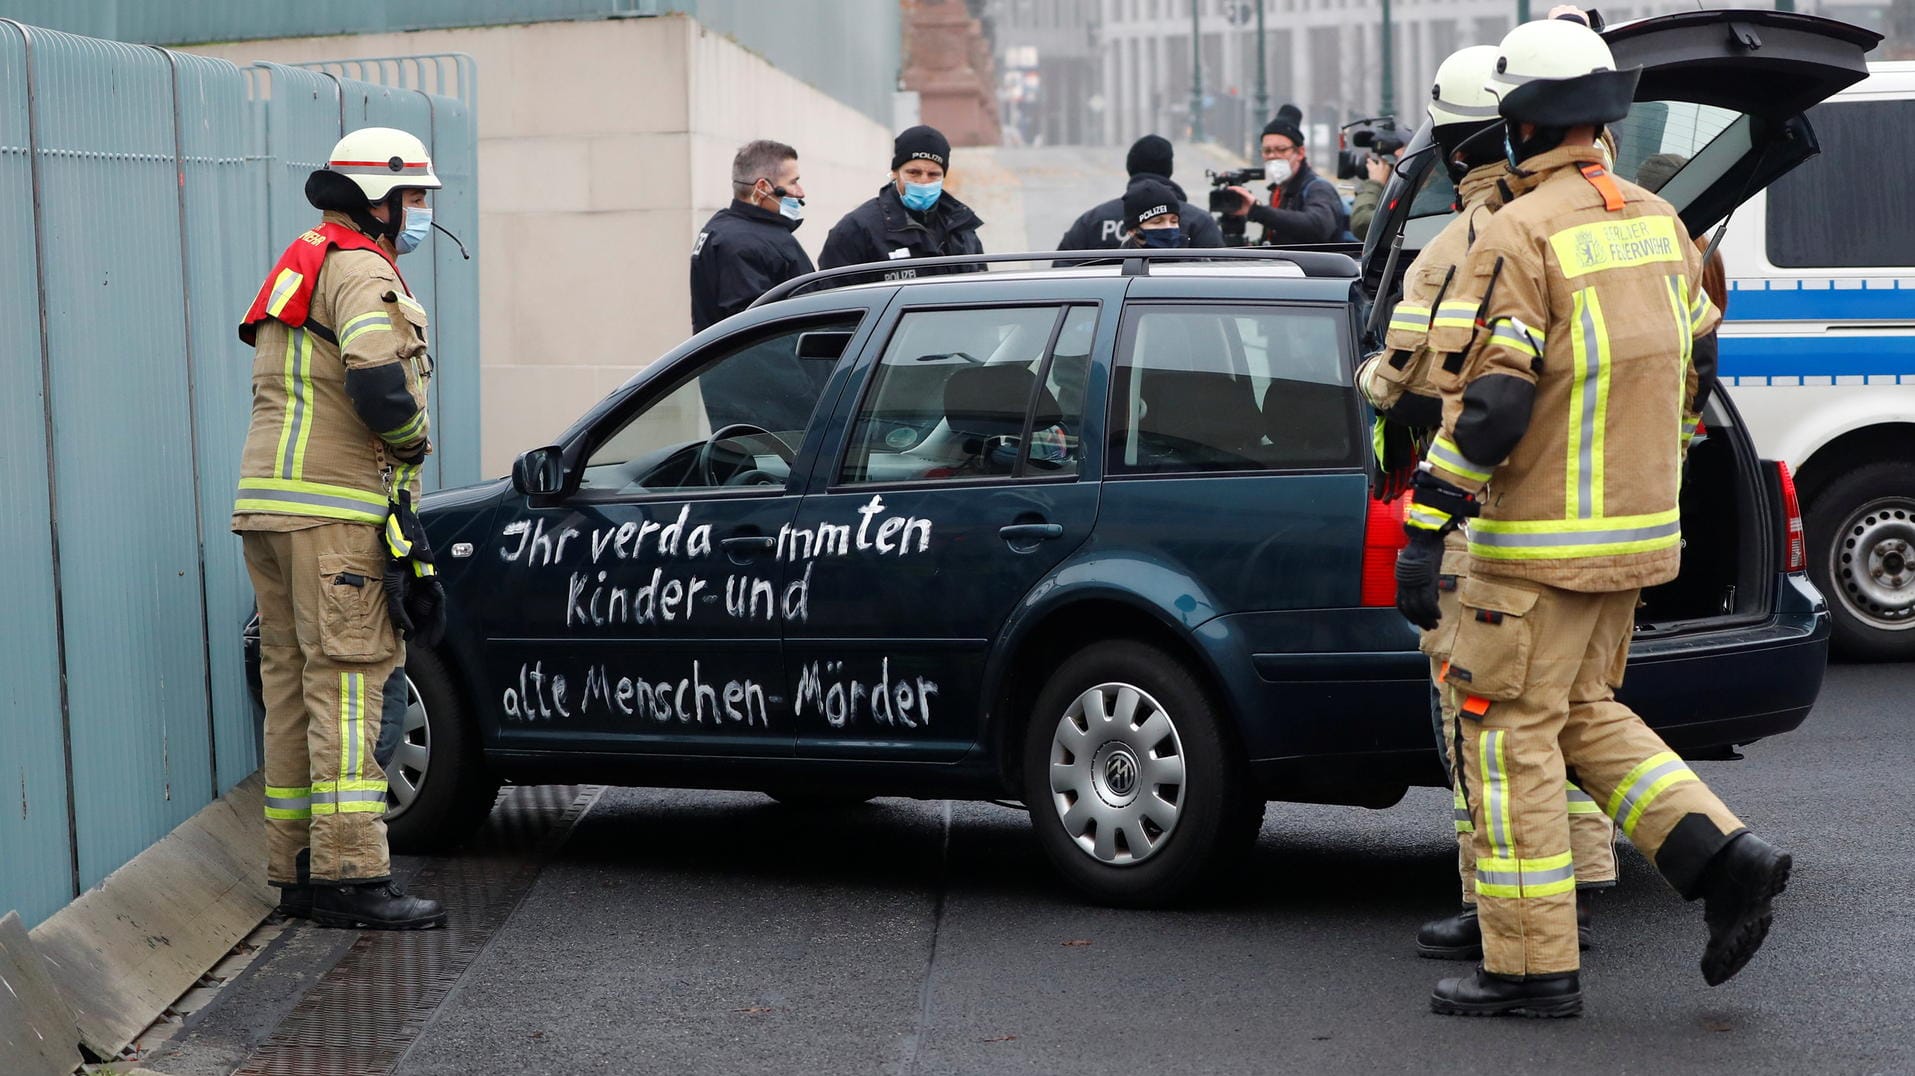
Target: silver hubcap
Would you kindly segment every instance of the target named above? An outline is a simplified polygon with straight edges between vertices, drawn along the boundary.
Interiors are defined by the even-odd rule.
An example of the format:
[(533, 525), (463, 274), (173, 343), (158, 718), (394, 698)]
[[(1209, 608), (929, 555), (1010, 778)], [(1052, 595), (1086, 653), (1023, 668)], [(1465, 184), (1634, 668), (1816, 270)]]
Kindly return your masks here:
[(407, 704), (400, 740), (387, 773), (389, 792), (388, 821), (402, 815), (416, 799), (426, 780), (431, 751), (427, 711), (414, 683), (407, 676)]
[(1880, 629), (1897, 630), (1915, 629), (1915, 501), (1892, 497), (1863, 506), (1845, 523), (1831, 551), (1831, 578), (1836, 582), (1837, 597), (1848, 610)]
[(1066, 832), (1085, 853), (1109, 865), (1126, 866), (1142, 862), (1162, 848), (1177, 824), (1185, 798), (1185, 763), (1178, 734), (1170, 715), (1147, 692), (1126, 683), (1104, 683), (1087, 690), (1074, 701), (1057, 723), (1050, 757), (1050, 786), (1053, 804)]

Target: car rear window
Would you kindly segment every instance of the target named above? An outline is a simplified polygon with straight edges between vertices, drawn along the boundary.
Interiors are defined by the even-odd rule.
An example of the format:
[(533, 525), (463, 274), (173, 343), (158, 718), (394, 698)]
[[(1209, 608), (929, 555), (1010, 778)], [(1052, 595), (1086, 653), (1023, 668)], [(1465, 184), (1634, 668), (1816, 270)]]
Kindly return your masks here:
[(1356, 464), (1359, 444), (1353, 398), (1348, 386), (1343, 324), (1337, 309), (1294, 306), (1204, 306), (1163, 304), (1130, 306), (1124, 320), (1113, 392), (1109, 456), (1111, 473), (1179, 473), (1339, 467)]

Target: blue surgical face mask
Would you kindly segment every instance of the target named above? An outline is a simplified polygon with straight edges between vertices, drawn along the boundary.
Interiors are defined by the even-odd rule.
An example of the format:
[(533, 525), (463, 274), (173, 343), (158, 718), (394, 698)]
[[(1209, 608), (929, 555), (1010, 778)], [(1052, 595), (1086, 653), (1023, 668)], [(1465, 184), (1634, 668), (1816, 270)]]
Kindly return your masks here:
[(1139, 234), (1145, 247), (1152, 248), (1176, 248), (1185, 246), (1185, 238), (1180, 227), (1143, 228), (1139, 229)]
[(1504, 138), (1507, 164), (1513, 170), (1520, 170), (1520, 162), (1515, 144), (1514, 136), (1510, 129), (1505, 127)]
[(786, 196), (780, 199), (779, 208), (779, 213), (786, 218), (794, 222), (801, 222), (804, 215), (804, 202), (801, 198)]
[(430, 234), (433, 213), (428, 205), (404, 208), (404, 227), (394, 238), (395, 248), (399, 254), (407, 254), (418, 248)]
[(909, 209), (921, 212), (929, 209), (935, 205), (941, 196), (943, 183), (941, 179), (930, 183), (921, 184), (904, 181), (902, 197), (903, 204)]

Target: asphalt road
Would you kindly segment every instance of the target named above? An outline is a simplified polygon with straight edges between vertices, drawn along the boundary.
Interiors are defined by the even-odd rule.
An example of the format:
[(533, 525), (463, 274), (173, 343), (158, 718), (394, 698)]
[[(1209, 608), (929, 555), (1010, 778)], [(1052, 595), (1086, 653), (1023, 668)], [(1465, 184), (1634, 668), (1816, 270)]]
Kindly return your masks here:
[[(795, 810), (756, 795), (608, 790), (402, 1057), (399, 1073), (679, 1073), (1442, 1072), (1524, 1071), (1842, 1073), (1915, 1071), (1915, 916), (1907, 899), (1915, 840), (1901, 783), (1915, 754), (1915, 665), (1833, 668), (1821, 704), (1803, 731), (1749, 748), (1747, 760), (1696, 767), (1752, 826), (1796, 855), (1796, 872), (1768, 946), (1734, 982), (1712, 990), (1699, 977), (1700, 906), (1682, 904), (1634, 851), (1626, 851), (1621, 882), (1598, 906), (1598, 948), (1585, 957), (1586, 1016), (1570, 1021), (1467, 1020), (1428, 1013), (1429, 986), (1456, 966), (1417, 959), (1409, 943), (1417, 923), (1454, 903), (1453, 860), (1443, 793), (1422, 789), (1388, 811), (1273, 804), (1254, 855), (1229, 897), (1174, 913), (1116, 911), (1083, 905), (1053, 877), (1021, 813), (991, 805), (885, 800), (857, 810)], [(225, 1019), (324, 966), (326, 933), (296, 927), (284, 942), (309, 956), (238, 983)], [(190, 1053), (152, 1063), (163, 1072), (197, 1072)]]

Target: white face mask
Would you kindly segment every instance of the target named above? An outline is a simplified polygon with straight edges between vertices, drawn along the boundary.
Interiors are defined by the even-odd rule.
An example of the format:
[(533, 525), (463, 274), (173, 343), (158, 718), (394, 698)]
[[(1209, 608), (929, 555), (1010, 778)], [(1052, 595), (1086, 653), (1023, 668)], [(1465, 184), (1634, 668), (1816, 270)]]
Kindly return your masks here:
[(1293, 168), (1289, 160), (1280, 157), (1267, 160), (1265, 164), (1266, 180), (1273, 184), (1281, 184), (1287, 181), (1293, 174)]

